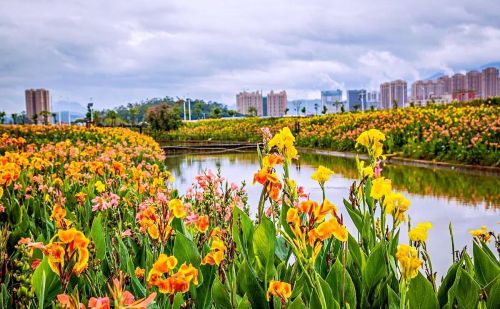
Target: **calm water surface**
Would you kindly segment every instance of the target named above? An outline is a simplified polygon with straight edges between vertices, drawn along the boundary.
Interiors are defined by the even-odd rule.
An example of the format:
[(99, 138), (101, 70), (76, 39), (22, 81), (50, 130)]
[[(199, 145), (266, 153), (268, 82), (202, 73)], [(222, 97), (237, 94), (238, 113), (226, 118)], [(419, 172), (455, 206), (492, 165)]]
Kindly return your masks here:
[[(449, 240), (448, 223), (453, 224), (456, 249), (471, 245), (471, 237), (467, 231), (471, 229), (476, 229), (483, 225), (498, 232), (500, 217), (500, 177), (493, 175), (485, 175), (438, 169), (398, 165), (387, 165), (382, 172), (384, 176), (392, 180), (394, 189), (404, 193), (411, 201), (409, 213), (413, 224), (424, 221), (430, 221), (433, 225), (433, 229), (429, 231), (428, 245), (431, 255), (434, 268), (438, 273), (438, 277), (442, 276), (451, 262), (451, 244)], [(246, 182), (251, 211), (255, 213), (261, 189), (260, 184), (252, 185), (253, 175), (259, 167), (256, 153), (241, 153), (231, 154), (208, 155), (199, 154), (191, 155), (179, 155), (168, 157), (166, 161), (168, 167), (176, 178), (175, 185), (182, 195), (192, 183), (195, 176), (207, 169), (214, 171), (220, 169), (221, 173), (227, 180), (237, 183)], [(335, 172), (326, 186), (327, 198), (335, 204), (343, 214), (349, 231), (355, 230), (343, 205), (343, 199), (348, 197), (349, 189), (357, 174), (354, 160), (314, 154), (302, 154), (299, 161), (293, 164), (290, 169), (290, 176), (310, 194), (311, 199), (319, 201), (321, 197), (321, 191), (317, 183), (309, 178), (319, 164), (327, 166)], [(401, 242), (407, 242), (407, 229), (403, 227), (401, 235)]]

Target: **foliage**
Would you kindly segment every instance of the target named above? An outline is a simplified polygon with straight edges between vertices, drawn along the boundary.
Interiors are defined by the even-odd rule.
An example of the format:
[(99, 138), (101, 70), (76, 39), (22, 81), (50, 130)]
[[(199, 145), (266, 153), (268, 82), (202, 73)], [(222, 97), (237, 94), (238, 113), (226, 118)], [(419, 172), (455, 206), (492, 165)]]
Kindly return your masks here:
[[(499, 238), (485, 227), (472, 231), (472, 256), (465, 250), (454, 252), (452, 264), (442, 283), (437, 281), (427, 249), (426, 232), (432, 224), (424, 223), (413, 226), (409, 244), (399, 243), (401, 226), (405, 221), (410, 201), (393, 189), (392, 182), (381, 174), (382, 149), (388, 138), (379, 131), (371, 130), (357, 136), (358, 147), (367, 149), (370, 154), (368, 162), (357, 160), (357, 179), (343, 205), (334, 205), (327, 200), (311, 201), (305, 191), (288, 176), (289, 163), (298, 157), (295, 138), (286, 126), (274, 135), (264, 129), (264, 147), (258, 153), (261, 168), (255, 173), (255, 181), (262, 189), (255, 222), (250, 216), (245, 186), (229, 182), (219, 174), (206, 170), (196, 177), (191, 187), (183, 194), (172, 187), (174, 179), (166, 169), (159, 145), (149, 137), (121, 128), (87, 128), (63, 126), (0, 126), (0, 134), (8, 143), (0, 151), (0, 305), (9, 308), (53, 307), (74, 308), (187, 308), (378, 308), (383, 307), (418, 308), (499, 308), (500, 265), (498, 252), (493, 253), (487, 244)], [(312, 176), (324, 193), (333, 171), (321, 166)], [(356, 228), (348, 232), (337, 207), (345, 207)]]
[(301, 129), (294, 132), (297, 137), (297, 146), (329, 149), (339, 151), (355, 151), (355, 138), (362, 132), (372, 128), (379, 128), (387, 137), (385, 152), (411, 158), (499, 166), (500, 162), (500, 97), (498, 100), (482, 101), (425, 107), (405, 108), (387, 110), (332, 114), (308, 117), (256, 118), (234, 119), (222, 121), (210, 120), (184, 124), (179, 130), (164, 132), (157, 132), (152, 136), (159, 140), (199, 140), (244, 141), (258, 142), (260, 138), (260, 128), (269, 127), (273, 133), (285, 126)]
[(146, 116), (146, 120), (151, 126), (155, 130), (169, 130), (176, 129), (180, 126), (181, 122), (177, 108), (173, 108), (165, 104), (152, 107), (147, 111)]

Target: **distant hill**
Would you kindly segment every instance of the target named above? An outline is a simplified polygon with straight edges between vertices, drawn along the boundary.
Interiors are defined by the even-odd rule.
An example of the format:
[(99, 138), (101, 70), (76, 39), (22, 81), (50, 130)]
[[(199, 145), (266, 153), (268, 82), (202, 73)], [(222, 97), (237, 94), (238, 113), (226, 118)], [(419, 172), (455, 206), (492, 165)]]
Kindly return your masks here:
[(55, 112), (65, 112), (78, 113), (85, 114), (86, 112), (86, 108), (84, 107), (79, 103), (75, 101), (71, 101), (59, 100), (61, 101), (54, 102), (52, 106), (52, 111)]

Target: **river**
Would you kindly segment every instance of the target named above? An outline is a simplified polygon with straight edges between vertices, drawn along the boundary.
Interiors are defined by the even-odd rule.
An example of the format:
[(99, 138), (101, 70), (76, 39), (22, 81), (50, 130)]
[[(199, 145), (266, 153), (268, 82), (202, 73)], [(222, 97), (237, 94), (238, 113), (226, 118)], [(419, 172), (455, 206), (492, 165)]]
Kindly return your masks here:
[[(417, 222), (430, 221), (434, 228), (429, 231), (428, 247), (431, 254), (433, 264), (439, 278), (444, 275), (447, 268), (451, 263), (451, 245), (448, 224), (452, 222), (456, 249), (472, 246), (472, 239), (467, 230), (477, 229), (484, 225), (498, 233), (500, 218), (500, 177), (496, 175), (489, 175), (476, 172), (466, 172), (401, 165), (385, 165), (382, 174), (392, 180), (394, 190), (404, 193), (412, 202), (408, 213), (414, 226)], [(166, 164), (176, 178), (175, 185), (182, 195), (193, 181), (195, 176), (207, 169), (215, 172), (220, 169), (222, 176), (232, 182), (239, 183), (245, 180), (249, 198), (250, 212), (255, 213), (261, 189), (259, 184), (252, 185), (253, 174), (259, 169), (257, 154), (254, 152), (241, 153), (174, 155), (167, 157)], [(318, 184), (309, 177), (320, 164), (332, 169), (335, 173), (326, 185), (327, 198), (335, 204), (346, 219), (346, 225), (351, 232), (355, 230), (343, 205), (343, 198), (347, 198), (350, 186), (357, 176), (354, 159), (304, 153), (290, 168), (291, 178), (304, 187), (306, 193), (310, 193), (310, 198), (320, 202), (321, 192)], [(401, 232), (401, 242), (407, 242), (407, 230), (404, 225)]]

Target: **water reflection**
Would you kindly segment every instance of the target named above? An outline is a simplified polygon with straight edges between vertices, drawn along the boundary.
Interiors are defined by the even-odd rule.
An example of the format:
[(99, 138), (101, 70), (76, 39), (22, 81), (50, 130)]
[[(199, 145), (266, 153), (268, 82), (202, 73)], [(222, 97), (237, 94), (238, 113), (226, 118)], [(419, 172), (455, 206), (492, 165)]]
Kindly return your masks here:
[[(500, 177), (488, 174), (471, 173), (441, 169), (437, 169), (398, 165), (385, 165), (383, 172), (385, 177), (392, 179), (393, 185), (397, 190), (423, 196), (434, 197), (451, 201), (456, 201), (465, 206), (500, 209)], [(337, 173), (350, 180), (354, 180), (357, 176), (356, 165), (353, 159), (314, 154), (303, 153), (298, 161), (294, 162), (293, 168), (300, 173), (301, 166), (314, 167), (322, 165), (332, 168)], [(254, 152), (230, 154), (211, 155), (210, 160), (216, 169), (223, 168), (223, 161), (227, 161), (230, 166), (239, 166), (239, 172), (247, 174), (247, 180), (251, 179), (255, 169), (249, 168), (257, 164), (257, 157)], [(197, 173), (207, 167), (203, 160), (199, 160), (204, 155), (180, 155), (167, 158), (168, 165), (183, 182), (189, 182), (193, 179), (186, 178), (186, 174), (180, 173), (183, 168), (196, 169)]]
[[(485, 225), (492, 230), (498, 230), (500, 203), (500, 180), (496, 176), (476, 175), (455, 171), (436, 170), (419, 167), (391, 165), (384, 167), (383, 175), (392, 179), (395, 189), (404, 192), (412, 202), (408, 213), (413, 224), (417, 222), (430, 221), (433, 225), (433, 229), (429, 231), (428, 247), (432, 257), (432, 262), (439, 276), (443, 276), (451, 262), (451, 244), (449, 240), (448, 224), (452, 221), (456, 248), (461, 248), (471, 245), (471, 237), (467, 231)], [(255, 214), (261, 187), (251, 184), (254, 172), (259, 168), (256, 153), (239, 153), (237, 154), (207, 155), (185, 155), (168, 157), (166, 161), (168, 167), (176, 178), (175, 186), (183, 193), (192, 182), (195, 176), (206, 169), (216, 170), (220, 168), (223, 176), (236, 183), (247, 182), (248, 200), (251, 212)], [(356, 177), (355, 162), (351, 159), (312, 154), (302, 154), (300, 161), (290, 170), (290, 176), (303, 186), (313, 200), (321, 200), (321, 192), (319, 187), (310, 177), (318, 165), (322, 164), (334, 170), (336, 173), (327, 184), (327, 198), (337, 206), (344, 217), (347, 227), (351, 231), (355, 230), (343, 206), (343, 198), (348, 196), (349, 188)], [(405, 224), (401, 228), (401, 242), (407, 242), (407, 228)]]

